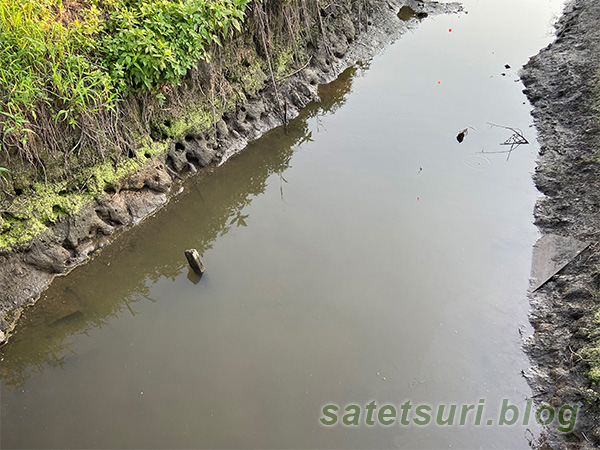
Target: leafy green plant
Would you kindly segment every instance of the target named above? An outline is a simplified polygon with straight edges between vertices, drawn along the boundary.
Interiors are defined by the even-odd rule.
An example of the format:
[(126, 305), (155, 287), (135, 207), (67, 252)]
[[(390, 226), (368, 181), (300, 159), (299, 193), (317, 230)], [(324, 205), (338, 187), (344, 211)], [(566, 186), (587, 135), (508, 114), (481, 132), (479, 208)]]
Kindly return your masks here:
[(202, 59), (208, 59), (207, 47), (214, 43), (221, 45), (223, 39), (229, 37), (235, 30), (240, 31), (244, 16), (244, 9), (250, 0), (179, 0), (175, 1), (159, 0), (152, 0), (118, 7), (110, 15), (104, 27), (101, 48), (113, 79), (118, 80), (120, 90), (127, 90), (131, 88), (155, 90), (162, 85), (175, 83)]
[(250, 0), (72, 0), (67, 4), (60, 0), (0, 0), (0, 139), (5, 144), (25, 148), (38, 129), (36, 125), (40, 114), (49, 114), (53, 122), (63, 122), (75, 128), (80, 122), (82, 116), (113, 108), (122, 96), (147, 90), (157, 93), (162, 85), (175, 83), (202, 59), (208, 59), (208, 47), (215, 42), (218, 46), (236, 31), (240, 31), (245, 17), (244, 12)]

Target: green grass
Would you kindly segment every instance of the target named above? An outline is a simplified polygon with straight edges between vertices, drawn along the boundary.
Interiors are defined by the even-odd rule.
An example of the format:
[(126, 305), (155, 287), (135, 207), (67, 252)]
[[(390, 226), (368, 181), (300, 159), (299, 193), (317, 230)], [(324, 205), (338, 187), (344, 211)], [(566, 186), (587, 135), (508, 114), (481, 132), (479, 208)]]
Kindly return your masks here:
[(590, 380), (600, 386), (600, 309), (594, 314), (594, 325), (591, 330), (589, 336), (589, 342), (585, 347), (582, 352), (581, 358), (585, 360), (589, 365), (590, 367), (586, 374)]
[(97, 42), (95, 37), (101, 28), (100, 11), (93, 4), (79, 12), (81, 18), (69, 19), (62, 2), (53, 0), (25, 0), (18, 2), (11, 0), (0, 0), (0, 129), (6, 141), (26, 146), (29, 136), (34, 132), (33, 125), (44, 106), (49, 108), (53, 120), (63, 120), (75, 126), (78, 115), (109, 107), (115, 98), (114, 80), (104, 71), (101, 62), (93, 57)]
[(0, 0), (0, 134), (5, 145), (19, 147), (26, 150), (31, 139), (37, 132), (36, 123), (40, 114), (49, 114), (52, 120), (77, 127), (82, 116), (113, 108), (117, 102), (125, 96), (146, 91), (158, 94), (163, 86), (178, 83), (184, 75), (202, 59), (208, 59), (208, 47), (213, 44), (219, 45), (235, 32), (240, 30), (245, 17), (244, 12), (250, 0), (148, 0), (144, 1), (110, 0)]
[[(272, 68), (276, 79), (284, 76), (293, 64), (295, 53), (285, 42), (294, 26), (275, 23), (272, 53), (266, 58), (255, 48), (256, 24), (240, 36), (234, 36), (243, 29), (248, 6), (252, 0), (20, 0), (0, 0), (0, 165), (0, 211), (0, 251), (17, 248), (48, 231), (57, 220), (77, 213), (85, 204), (154, 160), (163, 159), (168, 147), (167, 141), (207, 133), (228, 109), (259, 91), (272, 79), (267, 73)], [(210, 67), (210, 86), (204, 86), (210, 94), (196, 95), (198, 75), (203, 69), (190, 73), (202, 60), (210, 62), (210, 53), (216, 56)], [(150, 129), (165, 141), (153, 142), (146, 129)], [(262, 9), (279, 8), (283, 5), (273, 1)], [(191, 87), (193, 95), (180, 94)], [(278, 12), (288, 18), (294, 15)], [(129, 139), (122, 140), (121, 132)]]
[[(60, 130), (85, 129), (85, 123), (101, 126), (97, 119), (102, 113), (114, 111), (122, 100), (132, 96), (154, 95), (160, 97), (167, 86), (179, 84), (191, 68), (196, 67), (201, 59), (209, 60), (209, 46), (218, 46), (242, 29), (248, 0), (20, 0), (0, 0), (0, 153), (5, 167), (0, 167), (0, 189), (18, 185), (24, 195), (16, 197), (0, 216), (0, 248), (11, 248), (45, 232), (60, 216), (75, 214), (86, 202), (137, 170), (150, 158), (165, 150), (164, 146), (141, 142), (134, 158), (105, 158), (104, 150), (91, 146), (82, 151), (69, 151), (73, 144), (56, 155), (47, 154), (47, 148), (38, 148), (48, 137), (65, 146)], [(39, 184), (39, 175), (46, 179), (47, 169), (59, 173), (66, 164), (77, 168), (67, 190), (64, 177), (52, 175), (50, 184)], [(184, 118), (198, 128), (209, 128), (210, 120), (205, 114)], [(22, 171), (23, 163), (9, 162), (16, 157), (33, 164), (35, 169)], [(7, 168), (11, 168), (11, 178), (6, 180)], [(173, 123), (183, 129), (182, 119)], [(61, 162), (61, 154), (70, 159)]]

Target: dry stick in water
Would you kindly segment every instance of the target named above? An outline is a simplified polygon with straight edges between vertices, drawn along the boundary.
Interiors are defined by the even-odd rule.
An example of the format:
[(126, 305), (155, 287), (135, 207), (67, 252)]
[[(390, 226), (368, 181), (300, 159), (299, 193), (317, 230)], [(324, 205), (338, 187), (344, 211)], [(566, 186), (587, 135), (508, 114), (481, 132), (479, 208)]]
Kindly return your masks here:
[(524, 136), (522, 130), (516, 128), (499, 125), (492, 123), (488, 122), (490, 127), (494, 127), (503, 128), (511, 131), (514, 133), (510, 137), (499, 145), (510, 145), (510, 149), (506, 151), (491, 152), (487, 152), (481, 151), (481, 153), (508, 153), (507, 157), (507, 161), (508, 161), (513, 150), (519, 146), (525, 144), (529, 144), (528, 140)]

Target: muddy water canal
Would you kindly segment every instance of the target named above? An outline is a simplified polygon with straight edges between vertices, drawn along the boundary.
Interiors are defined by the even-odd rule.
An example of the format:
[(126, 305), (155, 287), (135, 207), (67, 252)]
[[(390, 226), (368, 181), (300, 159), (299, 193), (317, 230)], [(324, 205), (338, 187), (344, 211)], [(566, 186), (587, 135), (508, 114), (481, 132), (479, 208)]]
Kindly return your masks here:
[[(538, 147), (517, 69), (553, 38), (552, 24), (561, 10), (561, 0), (466, 0), (466, 13), (428, 18), (382, 54), (343, 73), (337, 81), (321, 88), (322, 102), (311, 105), (286, 128), (273, 130), (209, 175), (188, 179), (184, 192), (150, 220), (118, 239), (91, 262), (57, 281), (22, 321), (12, 341), (1, 350), (1, 448), (397, 448), (524, 448), (540, 431), (533, 418), (528, 425), (498, 426), (497, 420), (503, 399), (518, 407), (522, 418), (531, 392), (520, 372), (530, 365), (520, 346), (529, 332), (527, 291), (532, 245), (539, 236), (531, 220), (537, 194), (531, 178)], [(475, 424), (474, 408), (464, 424), (438, 425), (435, 409), (427, 426), (414, 423), (416, 405), (479, 405), (482, 398), (485, 404), (480, 426)], [(409, 425), (367, 425), (365, 408), (372, 401), (397, 408), (410, 399)], [(201, 252), (208, 271), (200, 281), (190, 274), (182, 250), (193, 247)], [(516, 147), (508, 159), (502, 144), (513, 132), (487, 123), (520, 128), (529, 144)], [(360, 406), (360, 425), (343, 426), (343, 409), (352, 404)], [(323, 406), (335, 404), (341, 409), (335, 426), (322, 426)], [(468, 133), (460, 144), (456, 134), (467, 127)]]

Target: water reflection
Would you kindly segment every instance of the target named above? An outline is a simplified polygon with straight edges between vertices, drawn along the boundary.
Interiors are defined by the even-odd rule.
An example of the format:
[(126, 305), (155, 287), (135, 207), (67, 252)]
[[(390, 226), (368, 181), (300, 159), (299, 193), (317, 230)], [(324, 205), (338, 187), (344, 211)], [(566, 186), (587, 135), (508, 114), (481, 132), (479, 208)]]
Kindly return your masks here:
[[(268, 177), (279, 174), (281, 199), (285, 202), (284, 187), (286, 181), (283, 174), (289, 167), (294, 151), (306, 142), (312, 141), (312, 132), (307, 125), (310, 119), (334, 113), (345, 103), (355, 77), (368, 69), (368, 64), (359, 63), (358, 67), (346, 70), (334, 81), (319, 88), (320, 102), (311, 104), (285, 128), (274, 129), (262, 137), (260, 146), (251, 143), (244, 152), (209, 174), (201, 174), (186, 181), (185, 192), (175, 199), (153, 218), (126, 235), (122, 235), (91, 262), (74, 270), (68, 277), (58, 278), (33, 308), (27, 310), (8, 344), (1, 349), (0, 378), (9, 391), (25, 388), (26, 381), (33, 375), (41, 375), (46, 368), (64, 367), (75, 353), (71, 350), (69, 336), (86, 335), (93, 329), (107, 325), (108, 320), (124, 313), (136, 316), (136, 303), (143, 300), (158, 301), (150, 296), (150, 288), (162, 277), (174, 279), (185, 270), (191, 282), (199, 283), (200, 279), (189, 269), (182, 254), (184, 249), (194, 247), (202, 254), (212, 248), (213, 242), (234, 228), (247, 226), (249, 215), (242, 212), (254, 198), (265, 192)], [(203, 233), (187, 233), (190, 227)], [(105, 285), (105, 279), (111, 279), (111, 287)], [(185, 217), (179, 214), (183, 209), (186, 213)], [(102, 271), (103, 277), (94, 276)], [(154, 234), (149, 240), (147, 234)]]

